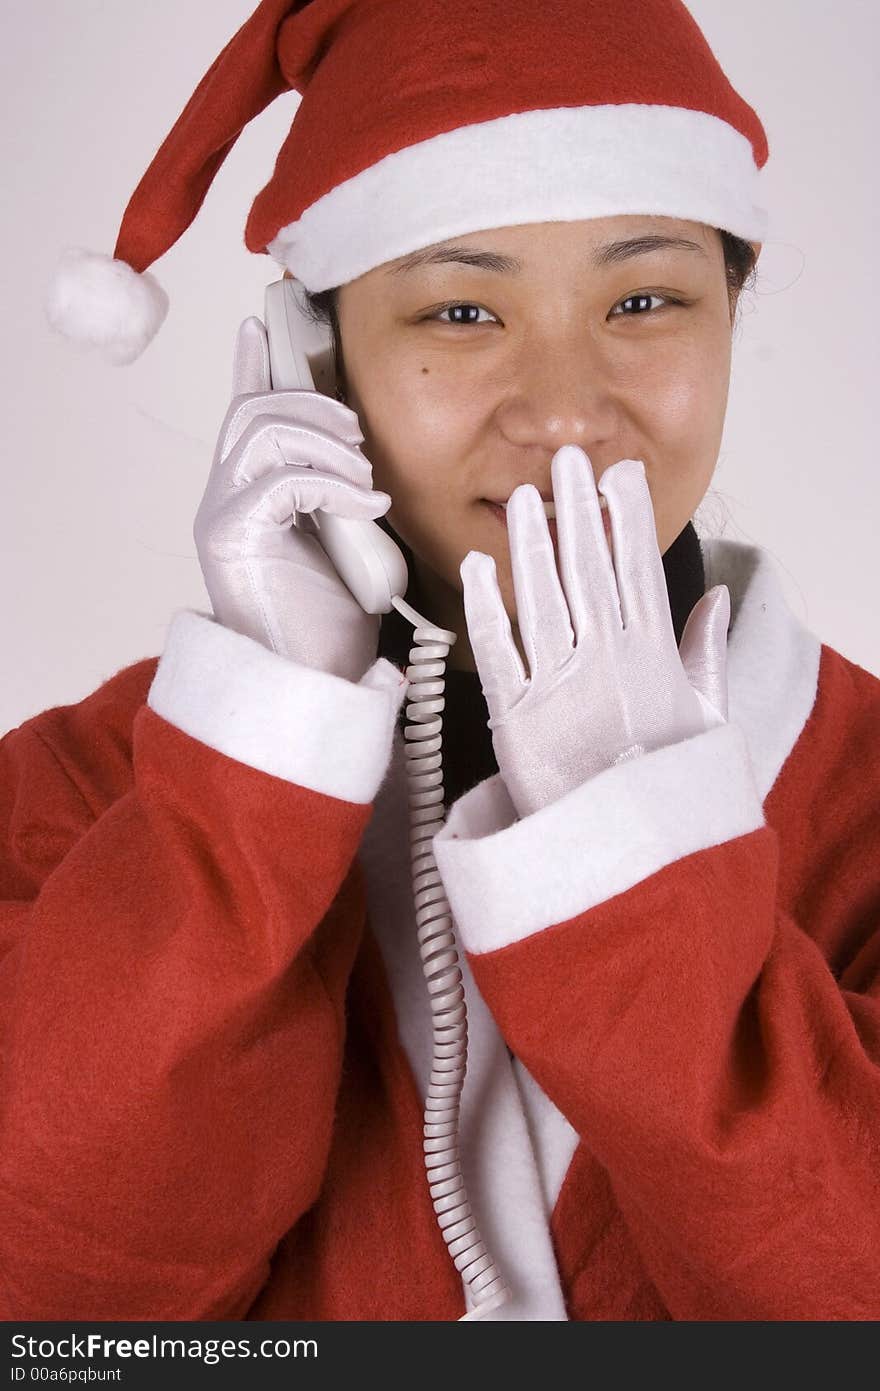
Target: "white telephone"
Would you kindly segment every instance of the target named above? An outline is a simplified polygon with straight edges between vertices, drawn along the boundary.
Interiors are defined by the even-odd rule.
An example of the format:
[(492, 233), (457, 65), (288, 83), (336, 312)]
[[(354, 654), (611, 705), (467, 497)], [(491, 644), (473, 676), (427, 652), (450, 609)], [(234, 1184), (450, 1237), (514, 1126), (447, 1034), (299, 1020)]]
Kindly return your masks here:
[[(269, 343), (272, 389), (313, 389), (328, 395), (334, 395), (333, 348), (329, 328), (308, 315), (303, 284), (290, 276), (266, 286), (265, 322)], [(377, 522), (343, 518), (319, 510), (312, 514), (319, 540), (346, 585), (364, 610), (371, 614), (389, 613), (394, 597), (404, 597), (408, 584), (407, 565), (400, 549)]]
[[(394, 606), (414, 627), (414, 647), (410, 649), (405, 738), (406, 765), (410, 796), (412, 874), (417, 930), (433, 1019), (434, 1052), (425, 1110), (425, 1162), (432, 1199), (447, 1246), (455, 1240), (454, 1262), (464, 1281), (469, 1310), (462, 1319), (477, 1320), (509, 1300), (509, 1291), (481, 1237), (467, 1199), (458, 1152), (458, 1114), (467, 1056), (467, 1017), (453, 921), (430, 843), (443, 823), (442, 720), (445, 660), (457, 634), (431, 624), (404, 600), (409, 578), (401, 550), (376, 522), (344, 519), (319, 510), (311, 513), (317, 539), (354, 597), (371, 614), (385, 614)], [(303, 389), (335, 394), (331, 330), (309, 314), (303, 284), (291, 276), (266, 286), (265, 317), (273, 389)], [(458, 1195), (454, 1208), (449, 1206), (451, 1193)]]

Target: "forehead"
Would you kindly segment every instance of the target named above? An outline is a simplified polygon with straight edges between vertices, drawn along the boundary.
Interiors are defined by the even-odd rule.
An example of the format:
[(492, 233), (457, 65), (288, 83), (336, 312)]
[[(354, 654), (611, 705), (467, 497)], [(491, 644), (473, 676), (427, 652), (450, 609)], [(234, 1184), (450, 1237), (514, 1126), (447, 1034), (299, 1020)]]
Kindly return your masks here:
[(522, 224), (464, 234), (417, 249), (386, 264), (381, 270), (396, 278), (433, 266), (458, 263), (486, 270), (513, 273), (570, 258), (581, 267), (592, 264), (597, 269), (648, 252), (678, 252), (703, 261), (712, 253), (712, 239), (718, 235), (705, 224), (657, 216), (622, 215), (609, 218)]
[(703, 223), (655, 215), (627, 215), (598, 218), (526, 223), (467, 233), (431, 245), (447, 246), (463, 240), (477, 244), (500, 245), (503, 241), (522, 248), (535, 247), (554, 242), (568, 242), (589, 247), (618, 239), (653, 235), (686, 238), (707, 246), (712, 230)]

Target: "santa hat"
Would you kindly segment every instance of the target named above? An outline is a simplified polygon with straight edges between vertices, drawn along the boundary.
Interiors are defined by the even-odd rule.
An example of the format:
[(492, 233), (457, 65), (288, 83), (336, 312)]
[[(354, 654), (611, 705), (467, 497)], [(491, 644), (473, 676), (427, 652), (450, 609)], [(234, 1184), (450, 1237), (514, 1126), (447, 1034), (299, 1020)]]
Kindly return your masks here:
[(759, 205), (759, 175), (769, 155), (764, 128), (754, 110), (735, 92), (682, 0), (420, 0), (263, 0), (209, 68), (132, 195), (121, 224), (113, 257), (71, 248), (62, 257), (45, 306), (53, 328), (119, 364), (133, 361), (156, 333), (167, 312), (168, 298), (148, 269), (191, 224), (217, 171), (245, 126), (283, 92), (294, 88), (302, 98), (270, 179), (251, 206), (244, 239), (250, 251), (269, 254), (313, 292), (342, 285), (385, 262), (459, 234), (517, 224), (629, 214), (662, 215), (714, 225), (749, 241), (764, 240), (768, 215)]

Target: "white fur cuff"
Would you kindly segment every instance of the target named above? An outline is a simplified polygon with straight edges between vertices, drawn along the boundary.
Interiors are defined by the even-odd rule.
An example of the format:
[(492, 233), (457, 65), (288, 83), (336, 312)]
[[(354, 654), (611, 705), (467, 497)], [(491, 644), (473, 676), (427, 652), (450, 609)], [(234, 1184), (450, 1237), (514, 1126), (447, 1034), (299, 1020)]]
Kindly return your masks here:
[(514, 821), (515, 812), (499, 773), (458, 799), (432, 844), (443, 884), (467, 951), (487, 953), (577, 916), (637, 884), (679, 858), (759, 829), (765, 822), (744, 733), (734, 724), (724, 724), (690, 739), (615, 765), (521, 821)]
[(292, 783), (353, 803), (371, 804), (387, 770), (398, 712), (409, 682), (392, 663), (380, 657), (358, 683), (288, 660), (203, 614), (183, 609), (175, 615), (146, 701), (157, 715), (226, 756)]

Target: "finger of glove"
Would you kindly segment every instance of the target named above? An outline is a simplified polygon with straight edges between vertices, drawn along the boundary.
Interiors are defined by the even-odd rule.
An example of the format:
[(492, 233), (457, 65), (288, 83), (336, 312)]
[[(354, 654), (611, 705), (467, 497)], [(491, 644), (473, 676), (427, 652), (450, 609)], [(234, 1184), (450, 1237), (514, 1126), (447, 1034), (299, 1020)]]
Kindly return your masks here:
[(491, 719), (496, 720), (504, 717), (522, 697), (527, 688), (527, 677), (513, 638), (511, 626), (498, 585), (495, 560), (490, 556), (478, 551), (469, 551), (460, 565), (465, 616), (469, 640)]
[(335, 434), (300, 421), (294, 422), (276, 415), (261, 415), (250, 422), (238, 443), (217, 470), (217, 482), (236, 487), (276, 470), (280, 466), (311, 466), (323, 473), (335, 475), (368, 491), (372, 485), (372, 465), (356, 445), (348, 444)]
[(529, 664), (531, 678), (561, 668), (572, 656), (574, 641), (567, 602), (560, 583), (553, 545), (539, 492), (532, 484), (523, 484), (515, 489), (507, 504), (507, 523), (520, 638)]
[(216, 522), (227, 536), (251, 536), (260, 530), (271, 531), (291, 525), (297, 512), (311, 513), (319, 509), (339, 517), (357, 520), (374, 520), (389, 508), (391, 500), (388, 494), (359, 488), (336, 476), (318, 473), (310, 469), (293, 466), (260, 477), (231, 495), (216, 515)]
[(252, 422), (264, 416), (272, 416), (321, 431), (351, 445), (359, 445), (364, 439), (357, 415), (349, 407), (321, 393), (303, 389), (287, 389), (276, 391), (265, 391), (235, 398), (231, 403), (220, 431), (216, 459), (225, 459), (240, 440)]
[(260, 393), (268, 391), (271, 386), (271, 374), (267, 332), (263, 323), (257, 316), (251, 316), (242, 322), (237, 332), (233, 353), (232, 392), (233, 397), (248, 393)]
[(607, 540), (591, 460), (578, 446), (562, 446), (551, 459), (551, 473), (558, 531), (559, 567), (576, 643), (595, 641), (600, 631), (619, 631), (622, 626), (616, 576)]
[(637, 622), (650, 626), (652, 632), (659, 633), (658, 623), (674, 636), (667, 587), (656, 532), (653, 507), (643, 461), (624, 459), (608, 468), (600, 479), (598, 490), (606, 498), (610, 519), (614, 568), (616, 575), (621, 617), (624, 629)]
[(730, 614), (729, 590), (725, 584), (714, 587), (698, 601), (689, 615), (684, 628), (679, 649), (682, 664), (690, 684), (726, 722), (728, 718), (727, 642)]

